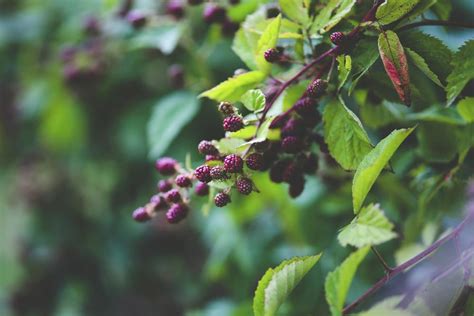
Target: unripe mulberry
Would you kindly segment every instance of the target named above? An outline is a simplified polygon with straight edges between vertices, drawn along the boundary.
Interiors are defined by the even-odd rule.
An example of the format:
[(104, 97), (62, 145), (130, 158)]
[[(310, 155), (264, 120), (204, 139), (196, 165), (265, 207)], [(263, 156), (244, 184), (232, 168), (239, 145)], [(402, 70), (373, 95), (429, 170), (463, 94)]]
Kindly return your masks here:
[(291, 118), (285, 124), (281, 130), (281, 134), (283, 137), (290, 136), (301, 136), (303, 135), (305, 131), (305, 127), (302, 120), (301, 119)]
[(305, 97), (297, 101), (293, 107), (296, 112), (297, 113), (301, 116), (303, 117), (308, 113), (314, 110), (314, 109), (316, 105), (314, 101), (310, 98)]
[(252, 153), (246, 157), (245, 162), (248, 168), (252, 170), (260, 170), (263, 168), (264, 162), (263, 155), (262, 155), (258, 153)]
[(231, 103), (227, 102), (224, 101), (219, 104), (218, 109), (221, 113), (227, 116), (231, 115), (235, 113), (235, 108)]
[(219, 153), (217, 149), (212, 143), (212, 142), (205, 140), (204, 140), (200, 142), (198, 146), (198, 150), (201, 154), (208, 155), (218, 155)]
[(213, 180), (224, 180), (228, 178), (226, 171), (223, 166), (215, 166), (211, 168), (210, 173), (211, 176)]
[(215, 205), (218, 207), (223, 207), (232, 201), (231, 200), (229, 194), (222, 192), (221, 192), (217, 194), (216, 195), (214, 199)]
[(344, 41), (345, 37), (344, 33), (340, 32), (334, 32), (330, 35), (330, 39), (332, 43), (336, 45), (340, 45)]
[(318, 79), (316, 79), (309, 85), (307, 89), (307, 93), (310, 97), (314, 98), (318, 98), (319, 97), (326, 91), (328, 84), (326, 80)]
[(189, 210), (188, 206), (184, 204), (173, 204), (167, 212), (166, 215), (167, 221), (172, 224), (178, 223), (179, 222), (184, 219), (187, 215)]
[(296, 163), (292, 162), (285, 167), (285, 168), (283, 172), (282, 177), (283, 182), (290, 183), (302, 176), (301, 169)]
[(303, 143), (301, 139), (295, 136), (286, 136), (282, 141), (282, 148), (285, 152), (290, 153), (296, 153), (303, 149)]
[(169, 203), (177, 203), (181, 201), (181, 195), (178, 189), (173, 189), (166, 193), (166, 201)]
[(178, 175), (175, 180), (176, 185), (183, 188), (190, 187), (192, 184), (191, 179), (186, 175)]
[(227, 172), (232, 173), (237, 173), (242, 171), (243, 167), (243, 162), (242, 158), (234, 154), (229, 154), (231, 155), (226, 156), (224, 160), (224, 167)]
[(201, 196), (205, 196), (209, 194), (209, 187), (206, 183), (200, 182), (198, 182), (195, 188), (195, 191), (196, 195)]
[(244, 125), (241, 117), (237, 115), (234, 115), (224, 118), (223, 122), (223, 126), (224, 130), (230, 132), (234, 132), (238, 131), (243, 128)]
[(163, 158), (158, 159), (155, 164), (155, 166), (159, 173), (163, 175), (171, 175), (175, 173), (177, 165), (177, 161), (171, 158), (167, 157), (163, 157)]
[(167, 208), (167, 204), (165, 200), (161, 195), (157, 194), (155, 195), (153, 195), (150, 199), (150, 203), (153, 204), (154, 208), (154, 212), (155, 211), (163, 210), (166, 206)]
[(240, 177), (236, 182), (236, 187), (238, 192), (244, 195), (248, 195), (252, 192), (253, 188), (253, 184), (251, 180), (248, 178), (244, 177)]
[(133, 219), (138, 222), (145, 222), (151, 219), (150, 215), (147, 213), (144, 207), (140, 207), (135, 210), (134, 211), (132, 215)]
[(194, 174), (197, 179), (202, 182), (207, 183), (211, 181), (212, 179), (210, 173), (210, 167), (206, 165), (202, 165), (195, 169)]
[(166, 10), (167, 13), (172, 16), (176, 19), (181, 19), (184, 15), (184, 8), (183, 4), (181, 0), (170, 0), (167, 5)]
[(264, 53), (264, 57), (266, 61), (270, 63), (274, 63), (280, 60), (282, 55), (282, 51), (276, 48), (268, 48)]
[(172, 183), (170, 181), (166, 180), (160, 180), (157, 185), (157, 188), (159, 192), (163, 193), (167, 192), (172, 189)]

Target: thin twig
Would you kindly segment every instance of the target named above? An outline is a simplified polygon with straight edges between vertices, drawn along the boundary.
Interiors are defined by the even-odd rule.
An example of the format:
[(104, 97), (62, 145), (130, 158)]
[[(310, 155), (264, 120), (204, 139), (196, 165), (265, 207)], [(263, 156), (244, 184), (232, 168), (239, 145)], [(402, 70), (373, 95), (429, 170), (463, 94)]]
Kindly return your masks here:
[(422, 26), (446, 26), (451, 27), (470, 28), (474, 28), (474, 24), (470, 23), (461, 22), (453, 21), (431, 20), (425, 20), (408, 24), (407, 24), (399, 28), (398, 31), (402, 31)]
[(394, 270), (386, 263), (386, 262), (382, 256), (377, 249), (373, 246), (371, 246), (371, 249), (372, 251), (375, 255), (383, 267), (386, 273), (389, 274)]

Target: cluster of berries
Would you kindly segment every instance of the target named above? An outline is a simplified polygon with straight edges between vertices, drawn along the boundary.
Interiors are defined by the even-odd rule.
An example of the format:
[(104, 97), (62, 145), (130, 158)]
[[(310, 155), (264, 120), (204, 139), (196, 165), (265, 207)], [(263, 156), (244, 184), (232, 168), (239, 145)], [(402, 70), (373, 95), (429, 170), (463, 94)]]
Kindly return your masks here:
[[(63, 48), (60, 53), (60, 58), (63, 65), (63, 78), (70, 84), (72, 84), (92, 81), (101, 77), (104, 72), (106, 64), (103, 56), (104, 44), (102, 39), (97, 36), (91, 36), (81, 43), (77, 45), (74, 45)], [(87, 30), (84, 30), (91, 33), (91, 29)]]

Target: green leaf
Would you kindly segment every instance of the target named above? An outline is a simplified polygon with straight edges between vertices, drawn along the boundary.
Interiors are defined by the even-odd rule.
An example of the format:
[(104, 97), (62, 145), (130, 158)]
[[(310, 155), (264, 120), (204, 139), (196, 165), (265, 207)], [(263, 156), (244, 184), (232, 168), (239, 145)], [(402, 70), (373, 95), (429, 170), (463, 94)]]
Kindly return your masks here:
[(454, 56), (452, 62), (453, 70), (447, 79), (448, 84), (446, 88), (447, 92), (447, 96), (448, 104), (449, 105), (454, 101), (464, 88), (468, 82), (474, 79), (474, 40), (470, 40), (465, 43)]
[(414, 128), (407, 129), (401, 129), (393, 131), (393, 132), (377, 144), (375, 148), (368, 154), (364, 158), (358, 167), (353, 180), (352, 189), (354, 214), (358, 214), (367, 195), (379, 175), (403, 141), (410, 135)]
[(214, 142), (213, 141), (214, 146), (218, 149), (220, 153), (225, 155), (234, 153), (239, 152), (243, 152), (249, 147), (244, 145), (246, 143), (243, 139), (237, 138), (222, 138), (221, 140)]
[(420, 0), (418, 3), (405, 18), (408, 19), (416, 18), (417, 17), (423, 13), (431, 7), (438, 1), (436, 0)]
[(259, 127), (255, 136), (252, 140), (241, 145), (243, 146), (247, 146), (256, 143), (264, 141), (268, 138), (270, 137), (270, 132), (274, 130), (270, 130), (270, 126), (273, 121), (273, 120), (277, 117), (273, 116), (272, 117), (268, 117)]
[(249, 90), (255, 87), (265, 79), (265, 74), (260, 71), (252, 71), (233, 77), (232, 77), (221, 83), (215, 87), (200, 94), (199, 97), (207, 97), (214, 100), (219, 102), (222, 101), (235, 102), (239, 100), (241, 96)]
[(438, 77), (429, 67), (424, 59), (418, 54), (414, 51), (406, 47), (406, 51), (412, 60), (415, 65), (431, 80), (436, 84), (441, 87), (443, 87), (443, 86)]
[(182, 34), (184, 30), (183, 25), (175, 23), (171, 24), (160, 25), (155, 27), (146, 28), (142, 31), (138, 33), (138, 35), (131, 40), (131, 48), (155, 48), (160, 50), (163, 54), (167, 55), (172, 53), (176, 47)]
[(337, 57), (338, 67), (338, 90), (340, 90), (346, 81), (347, 80), (352, 68), (352, 60), (350, 56), (348, 55), (340, 55)]
[(150, 148), (149, 155), (152, 158), (157, 158), (162, 155), (180, 131), (195, 115), (198, 112), (199, 104), (195, 94), (185, 91), (178, 91), (160, 99), (153, 109), (147, 128), (147, 132), (149, 147)]
[(304, 26), (305, 26), (309, 23), (310, 19), (308, 15), (308, 7), (304, 7), (304, 2), (300, 0), (279, 0), (278, 2), (283, 13), (292, 20)]
[(467, 97), (463, 99), (457, 104), (457, 109), (459, 113), (463, 118), (466, 122), (473, 123), (474, 121), (474, 97)]
[(236, 34), (233, 41), (232, 48), (233, 50), (247, 66), (250, 70), (256, 70), (257, 68), (255, 57), (253, 51), (253, 43), (251, 43), (245, 33), (246, 32), (244, 28), (240, 28)]
[(332, 157), (346, 170), (355, 170), (362, 160), (373, 148), (367, 135), (358, 117), (343, 104), (342, 101), (334, 100), (326, 106), (323, 116), (325, 139)]
[(342, 229), (338, 236), (338, 239), (342, 246), (352, 245), (358, 248), (366, 246), (371, 246), (381, 244), (398, 236), (393, 231), (393, 225), (385, 216), (378, 204), (371, 204), (363, 208), (362, 208), (360, 212), (353, 220), (350, 224)]
[(429, 67), (438, 77), (443, 84), (447, 77), (452, 70), (452, 66), (450, 65), (453, 54), (452, 52), (442, 41), (437, 38), (419, 31), (413, 30), (405, 31), (400, 34), (400, 40), (405, 48), (408, 48), (423, 58)]
[(333, 271), (328, 274), (325, 281), (325, 287), (326, 299), (330, 308), (332, 316), (341, 316), (344, 305), (348, 292), (356, 271), (358, 267), (367, 254), (370, 248), (368, 247), (364, 247), (351, 254), (348, 258), (346, 258), (342, 264)]
[(270, 316), (275, 315), (279, 307), (285, 300), (291, 292), (312, 267), (317, 263), (321, 256), (320, 254), (314, 256), (298, 257), (283, 262), (277, 267), (268, 269), (259, 282), (254, 297), (253, 306), (254, 316)]
[(410, 82), (406, 57), (402, 46), (396, 33), (391, 31), (387, 31), (380, 34), (378, 40), (378, 44), (380, 56), (387, 74), (392, 82), (395, 89), (401, 100), (408, 105), (411, 103), (410, 92)]
[(352, 82), (349, 88), (349, 94), (351, 94), (353, 90), (356, 86), (361, 77), (365, 75), (370, 68), (377, 60), (379, 56), (377, 42), (371, 38), (362, 38), (356, 45), (353, 51), (352, 56)]
[(433, 7), (433, 12), (442, 20), (449, 20), (451, 14), (452, 8), (452, 0), (437, 0), (437, 1)]
[(328, 31), (340, 22), (344, 17), (350, 13), (352, 8), (356, 2), (355, 0), (330, 0), (323, 8), (316, 17), (311, 29), (312, 34), (313, 33), (319, 32), (323, 33)]
[(420, 0), (387, 0), (383, 4), (379, 6), (376, 12), (376, 17), (378, 22), (383, 25), (389, 24), (394, 22), (400, 19), (406, 15), (413, 10)]
[(238, 131), (234, 132), (230, 132), (226, 135), (228, 135), (228, 137), (244, 139), (248, 139), (253, 137), (257, 131), (257, 127), (254, 125), (248, 125)]
[(275, 48), (278, 40), (280, 30), (281, 22), (281, 15), (279, 15), (268, 25), (258, 41), (257, 48), (255, 52), (255, 57), (256, 63), (259, 69), (263, 72), (269, 74), (272, 65), (265, 60), (264, 55), (265, 51), (271, 48)]
[(254, 112), (258, 112), (262, 110), (265, 106), (266, 101), (265, 96), (261, 90), (257, 89), (253, 90), (249, 90), (241, 97), (241, 101), (246, 108), (250, 111)]

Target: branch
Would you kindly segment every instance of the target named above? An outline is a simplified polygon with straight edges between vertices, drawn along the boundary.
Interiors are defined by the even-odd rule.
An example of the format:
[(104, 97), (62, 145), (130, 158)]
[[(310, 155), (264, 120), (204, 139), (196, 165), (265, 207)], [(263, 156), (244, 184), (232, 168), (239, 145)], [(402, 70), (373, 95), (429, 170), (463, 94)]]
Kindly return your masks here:
[(407, 24), (399, 28), (398, 31), (402, 31), (422, 26), (445, 26), (452, 27), (469, 28), (473, 29), (474, 28), (474, 24), (470, 23), (452, 21), (432, 20), (425, 20), (408, 24)]
[(438, 249), (444, 244), (449, 241), (455, 238), (467, 223), (471, 220), (474, 214), (471, 211), (467, 216), (451, 233), (440, 239), (434, 243), (429, 247), (425, 250), (414, 257), (410, 259), (404, 263), (394, 268), (382, 278), (378, 281), (370, 288), (357, 299), (353, 302), (346, 306), (343, 310), (343, 314), (347, 314), (353, 310), (369, 297), (376, 292), (397, 275), (401, 273), (408, 268), (415, 265), (433, 253)]

